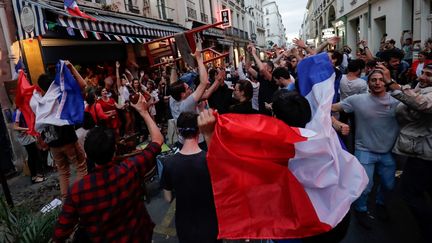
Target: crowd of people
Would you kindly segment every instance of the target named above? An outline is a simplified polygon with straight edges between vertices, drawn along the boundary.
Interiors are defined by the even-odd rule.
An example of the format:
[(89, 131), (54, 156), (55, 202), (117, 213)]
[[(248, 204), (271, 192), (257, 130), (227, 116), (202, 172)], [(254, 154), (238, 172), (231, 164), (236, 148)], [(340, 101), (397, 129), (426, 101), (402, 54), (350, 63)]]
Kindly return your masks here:
[[(133, 62), (76, 69), (70, 62), (66, 63), (82, 90), (85, 101), (84, 123), (80, 126), (53, 126), (56, 136), (52, 137), (47, 130), (38, 138), (28, 134), (25, 122), (17, 109), (15, 124), (19, 141), (27, 150), (32, 183), (43, 182), (41, 150), (49, 149), (59, 173), (61, 197), (64, 203), (55, 231), (54, 240), (63, 243), (75, 230), (75, 225), (80, 225), (74, 236), (97, 242), (151, 242), (153, 225), (144, 205), (143, 177), (155, 164), (155, 158), (165, 140), (167, 125), (175, 125), (176, 146), (180, 151), (164, 161), (160, 183), (167, 201), (171, 202), (176, 198), (176, 228), (180, 242), (218, 242), (218, 225), (210, 177), (206, 162), (206, 155), (216, 121), (215, 112), (220, 115), (228, 113), (273, 116), (293, 127), (305, 127), (311, 118), (311, 111), (307, 100), (299, 94), (299, 80), (298, 65), (303, 59), (326, 51), (335, 73), (334, 94), (331, 117), (333, 127), (339, 134), (348, 151), (354, 154), (363, 167), (369, 179), (367, 187), (353, 205), (354, 214), (360, 225), (370, 230), (374, 216), (388, 221), (388, 192), (394, 190), (396, 170), (403, 170), (401, 180), (402, 196), (415, 218), (426, 242), (432, 242), (432, 208), (425, 194), (432, 185), (432, 115), (432, 38), (426, 41), (423, 50), (414, 58), (412, 40), (402, 33), (401, 49), (396, 48), (394, 39), (383, 39), (379, 52), (374, 55), (364, 40), (360, 41), (355, 54), (351, 54), (352, 48), (345, 46), (339, 51), (335, 49), (341, 39), (337, 37), (330, 38), (314, 49), (305, 44), (303, 40), (295, 39), (293, 49), (274, 46), (265, 62), (260, 59), (253, 43), (248, 45), (248, 58), (240, 56), (237, 69), (205, 65), (199, 49), (193, 55), (197, 62), (197, 68), (179, 69), (175, 62), (154, 72), (144, 72)], [(117, 144), (123, 137), (138, 134), (149, 138), (150, 143), (142, 153), (118, 163), (113, 162)], [(324, 234), (304, 238), (304, 242), (340, 242), (348, 229), (349, 218), (344, 218), (335, 228)], [(375, 212), (370, 212), (368, 202), (376, 173), (380, 178), (377, 190)], [(44, 94), (53, 82), (49, 75), (42, 75), (37, 82)], [(77, 171), (74, 185), (70, 186), (70, 165), (74, 165)], [(402, 169), (396, 162), (395, 154), (407, 161)]]

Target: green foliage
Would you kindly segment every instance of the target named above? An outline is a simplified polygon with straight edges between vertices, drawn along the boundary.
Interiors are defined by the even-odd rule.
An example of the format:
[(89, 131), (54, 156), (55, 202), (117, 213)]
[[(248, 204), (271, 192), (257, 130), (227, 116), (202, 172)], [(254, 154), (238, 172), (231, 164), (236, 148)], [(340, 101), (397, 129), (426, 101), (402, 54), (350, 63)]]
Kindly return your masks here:
[(39, 212), (35, 213), (30, 212), (27, 209), (18, 207), (11, 209), (6, 204), (3, 199), (0, 198), (0, 243), (42, 243), (51, 242), (51, 239), (58, 214), (59, 214), (59, 210), (54, 210), (49, 213), (43, 214)]

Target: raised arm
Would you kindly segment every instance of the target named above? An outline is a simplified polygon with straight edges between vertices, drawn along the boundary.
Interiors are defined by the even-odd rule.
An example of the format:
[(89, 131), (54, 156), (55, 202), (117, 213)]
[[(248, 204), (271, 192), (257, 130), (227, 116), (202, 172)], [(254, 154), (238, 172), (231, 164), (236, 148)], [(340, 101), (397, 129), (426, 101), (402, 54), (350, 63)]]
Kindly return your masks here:
[(259, 69), (261, 75), (267, 80), (271, 80), (272, 78), (272, 74), (266, 69), (264, 64), (262, 63), (260, 59), (256, 53), (256, 49), (254, 45), (253, 44), (249, 44), (248, 47), (248, 49), (251, 53)]
[(239, 61), (237, 70), (239, 75), (239, 79), (242, 80), (246, 80), (247, 78), (244, 72), (243, 68), (244, 60), (244, 56), (241, 56), (240, 59), (240, 63)]
[(368, 42), (365, 40), (361, 40), (361, 42), (360, 42), (363, 47), (364, 50), (366, 54), (367, 59), (370, 60), (374, 60), (374, 57), (368, 46)]
[(207, 146), (210, 146), (212, 137), (214, 132), (216, 122), (216, 118), (212, 109), (210, 109), (202, 111), (198, 117), (198, 125), (200, 132), (204, 136)]
[(226, 76), (226, 72), (224, 68), (223, 68), (219, 70), (218, 74), (215, 79), (215, 80), (212, 85), (211, 85), (209, 89), (206, 90), (201, 99), (201, 100), (205, 100), (209, 98), (212, 94), (214, 92), (219, 88), (224, 81)]
[(294, 44), (303, 49), (309, 54), (313, 55), (316, 54), (316, 51), (311, 49), (310, 47), (306, 45), (304, 41), (300, 39), (294, 38), (293, 41)]
[(209, 83), (207, 71), (205, 66), (203, 62), (203, 59), (201, 51), (197, 48), (194, 54), (195, 57), (198, 65), (198, 70), (199, 74), (200, 82), (196, 89), (192, 94), (193, 98), (197, 102), (201, 99)]
[(119, 90), (121, 86), (122, 86), (119, 72), (120, 64), (117, 60), (115, 64), (116, 66), (116, 79), (117, 87)]
[(86, 82), (75, 68), (69, 61), (65, 60), (64, 63), (70, 70), (72, 74), (78, 83), (82, 91), (87, 85), (87, 83)]

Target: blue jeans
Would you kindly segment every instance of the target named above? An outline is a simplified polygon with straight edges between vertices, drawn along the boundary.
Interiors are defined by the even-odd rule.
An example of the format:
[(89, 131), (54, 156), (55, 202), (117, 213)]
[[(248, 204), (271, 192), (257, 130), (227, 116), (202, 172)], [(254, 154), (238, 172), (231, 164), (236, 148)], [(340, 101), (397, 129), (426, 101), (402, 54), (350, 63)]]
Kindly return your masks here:
[(354, 207), (356, 211), (363, 212), (367, 212), (367, 202), (368, 196), (372, 189), (374, 176), (375, 166), (380, 179), (381, 183), (378, 189), (376, 199), (376, 203), (379, 204), (384, 205), (384, 192), (392, 190), (394, 188), (395, 180), (395, 175), (396, 165), (391, 152), (385, 153), (376, 153), (365, 151), (355, 150), (355, 156), (360, 162), (364, 168), (369, 178), (369, 182), (366, 188), (362, 193), (360, 197), (354, 202)]

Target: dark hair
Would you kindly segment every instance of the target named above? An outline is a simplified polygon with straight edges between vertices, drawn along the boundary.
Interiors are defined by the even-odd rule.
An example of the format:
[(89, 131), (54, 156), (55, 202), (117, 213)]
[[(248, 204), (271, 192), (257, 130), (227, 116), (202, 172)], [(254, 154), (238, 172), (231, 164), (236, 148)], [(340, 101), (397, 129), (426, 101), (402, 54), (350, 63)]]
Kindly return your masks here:
[(290, 79), (290, 74), (288, 69), (284, 67), (279, 67), (275, 69), (274, 70), (272, 74), (274, 80), (275, 79), (280, 79), (278, 78)]
[(102, 127), (95, 127), (89, 131), (86, 137), (84, 144), (84, 148), (88, 159), (93, 162), (101, 165), (109, 163), (112, 159), (116, 150), (115, 145), (115, 135), (113, 130), (108, 128)]
[(239, 84), (239, 90), (244, 92), (244, 95), (248, 101), (252, 99), (253, 95), (253, 87), (250, 81), (246, 80), (240, 80), (236, 83)]
[(90, 106), (94, 104), (96, 100), (96, 95), (97, 91), (96, 90), (92, 88), (93, 89), (89, 89), (87, 92), (85, 99), (88, 105)]
[(366, 65), (367, 67), (372, 68), (376, 67), (377, 63), (377, 61), (375, 60), (371, 60), (367, 62)]
[(356, 72), (360, 71), (365, 68), (365, 62), (361, 59), (354, 59), (356, 60), (351, 60), (349, 61), (347, 69), (348, 69), (348, 72)]
[(305, 127), (311, 118), (311, 109), (308, 101), (296, 91), (279, 90), (274, 93), (272, 107), (274, 114), (277, 118), (281, 120), (285, 123), (290, 126), (297, 127)]
[(211, 82), (215, 81), (216, 75), (218, 74), (218, 70), (213, 68), (211, 69), (210, 69), (208, 73), (208, 77)]
[(199, 131), (197, 121), (198, 116), (196, 113), (188, 112), (182, 112), (178, 118), (177, 121), (177, 125), (180, 135), (186, 139), (190, 138), (194, 138), (199, 135)]
[(38, 84), (41, 89), (46, 93), (53, 81), (53, 79), (47, 74), (41, 74), (38, 79)]
[(274, 68), (274, 63), (271, 61), (265, 61), (265, 62), (271, 69), (272, 72)]
[(83, 129), (87, 130), (91, 129), (95, 127), (95, 122), (91, 114), (89, 113), (91, 112), (84, 112), (84, 117), (82, 127)]
[(400, 60), (402, 60), (404, 56), (402, 52), (402, 51), (395, 49), (390, 49), (392, 50), (387, 50), (383, 51), (381, 56), (382, 58), (385, 62), (389, 62), (391, 59), (392, 58), (396, 58)]
[(341, 65), (343, 60), (343, 54), (340, 52), (336, 50), (332, 50), (327, 52), (332, 53), (331, 58), (336, 60), (335, 65), (337, 67)]
[(171, 85), (170, 90), (171, 95), (176, 101), (180, 101), (181, 99), (181, 94), (185, 92), (186, 92), (185, 85), (184, 87), (184, 82), (180, 81), (176, 81), (178, 82), (175, 82)]
[(390, 39), (389, 42), (390, 44), (395, 45), (396, 43), (397, 42), (393, 39)]
[(424, 50), (422, 51), (421, 51), (417, 54), (421, 54), (426, 57), (428, 56), (428, 52)]

